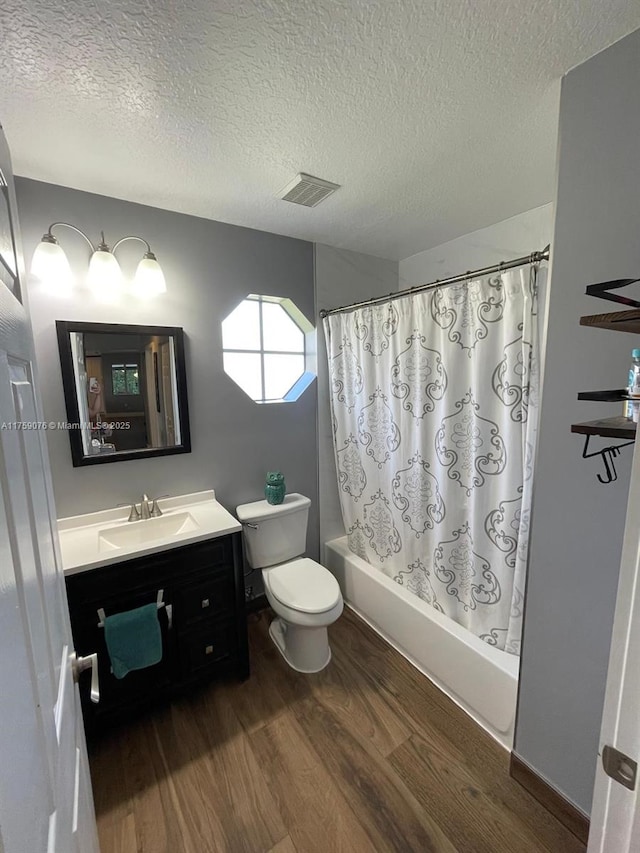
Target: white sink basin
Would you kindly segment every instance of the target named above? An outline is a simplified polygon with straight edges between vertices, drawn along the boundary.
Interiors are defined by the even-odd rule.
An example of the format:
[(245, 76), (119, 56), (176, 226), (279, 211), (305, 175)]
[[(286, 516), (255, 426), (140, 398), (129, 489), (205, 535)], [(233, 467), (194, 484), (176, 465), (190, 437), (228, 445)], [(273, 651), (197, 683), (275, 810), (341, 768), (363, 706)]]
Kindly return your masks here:
[(128, 523), (128, 509), (117, 507), (57, 520), (64, 571), (66, 575), (118, 563), (131, 557), (151, 554), (220, 536), (240, 532), (242, 525), (216, 500), (213, 489), (159, 499), (158, 504), (164, 515)]
[(196, 530), (200, 527), (189, 512), (180, 512), (134, 522), (125, 522), (120, 525), (100, 530), (98, 534), (99, 546), (100, 551), (125, 548), (129, 549), (188, 532)]

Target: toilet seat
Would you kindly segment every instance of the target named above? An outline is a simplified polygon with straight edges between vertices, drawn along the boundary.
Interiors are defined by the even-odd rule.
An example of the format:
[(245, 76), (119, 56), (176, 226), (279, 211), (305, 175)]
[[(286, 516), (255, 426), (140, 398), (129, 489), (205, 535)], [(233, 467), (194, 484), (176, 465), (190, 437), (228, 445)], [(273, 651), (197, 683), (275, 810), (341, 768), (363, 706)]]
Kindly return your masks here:
[(311, 559), (302, 558), (263, 570), (265, 581), (272, 595), (286, 607), (299, 612), (311, 614), (323, 613), (332, 609), (341, 599), (341, 592), (337, 580), (327, 569)]

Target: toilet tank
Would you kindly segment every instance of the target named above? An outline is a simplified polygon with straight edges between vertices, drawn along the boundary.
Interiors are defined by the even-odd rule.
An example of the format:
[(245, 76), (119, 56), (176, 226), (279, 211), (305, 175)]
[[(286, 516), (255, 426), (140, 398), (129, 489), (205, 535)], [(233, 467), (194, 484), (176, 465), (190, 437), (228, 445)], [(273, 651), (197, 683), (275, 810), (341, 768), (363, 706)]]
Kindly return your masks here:
[(265, 500), (240, 505), (236, 509), (237, 518), (242, 524), (246, 556), (250, 566), (254, 568), (263, 568), (294, 559), (304, 554), (306, 547), (306, 538), (310, 499), (300, 494), (286, 494), (283, 504), (271, 505)]

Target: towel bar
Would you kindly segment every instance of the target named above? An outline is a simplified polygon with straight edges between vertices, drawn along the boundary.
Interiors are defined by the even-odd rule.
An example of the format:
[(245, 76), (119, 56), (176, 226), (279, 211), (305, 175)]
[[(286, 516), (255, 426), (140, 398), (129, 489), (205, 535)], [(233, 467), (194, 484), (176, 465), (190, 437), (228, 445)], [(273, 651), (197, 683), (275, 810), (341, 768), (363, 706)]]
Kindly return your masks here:
[[(168, 623), (169, 630), (172, 626), (172, 605), (166, 605), (163, 599), (164, 589), (160, 589), (157, 594), (157, 598), (156, 602), (158, 610), (165, 608), (167, 613)], [(99, 608), (97, 611), (99, 621), (98, 622), (98, 628), (104, 628), (104, 623), (106, 616), (104, 608)]]

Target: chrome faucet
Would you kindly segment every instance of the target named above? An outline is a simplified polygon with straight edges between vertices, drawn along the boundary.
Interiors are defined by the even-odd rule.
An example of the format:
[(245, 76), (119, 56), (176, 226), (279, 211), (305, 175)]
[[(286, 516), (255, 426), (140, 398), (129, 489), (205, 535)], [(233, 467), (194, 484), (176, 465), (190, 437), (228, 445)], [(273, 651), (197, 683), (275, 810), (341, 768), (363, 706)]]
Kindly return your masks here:
[(140, 518), (145, 519), (159, 517), (164, 514), (158, 505), (157, 501), (162, 498), (169, 497), (167, 494), (159, 496), (158, 498), (150, 498), (145, 494), (143, 494), (141, 503)]
[(140, 507), (140, 519), (145, 520), (150, 519), (151, 515), (149, 504), (150, 499), (148, 497), (146, 493), (144, 493), (141, 500)]
[(139, 509), (136, 503), (117, 504), (118, 507), (123, 506), (130, 506), (130, 512), (128, 522), (132, 522), (140, 520), (145, 520), (162, 516), (163, 512), (158, 505), (157, 501), (162, 498), (169, 497), (168, 493), (157, 498), (150, 499), (145, 492), (142, 496)]

